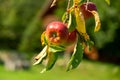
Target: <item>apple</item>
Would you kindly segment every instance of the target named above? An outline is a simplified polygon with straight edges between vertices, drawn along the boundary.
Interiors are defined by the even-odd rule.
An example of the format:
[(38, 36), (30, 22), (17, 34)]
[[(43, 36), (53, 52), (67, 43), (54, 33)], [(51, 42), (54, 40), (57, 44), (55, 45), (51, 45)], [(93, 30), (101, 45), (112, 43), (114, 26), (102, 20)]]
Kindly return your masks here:
[(65, 43), (68, 38), (69, 32), (67, 27), (64, 23), (57, 21), (53, 21), (55, 22), (51, 22), (50, 25), (49, 23), (46, 29), (46, 34), (45, 32), (47, 42), (49, 43), (47, 44), (60, 45), (61, 45)]
[(85, 55), (90, 59), (93, 60), (97, 60), (99, 57), (97, 48), (95, 46), (91, 46), (91, 49), (89, 49), (89, 46), (85, 46), (84, 51)]
[(73, 32), (69, 32), (69, 35), (66, 41), (66, 45), (70, 45), (75, 43), (77, 39), (77, 31), (75, 30), (71, 31)]
[(87, 2), (82, 4), (81, 3), (80, 9), (85, 19), (89, 19), (89, 18), (93, 17), (93, 14), (88, 11), (94, 11), (92, 10), (97, 11), (96, 5), (92, 2)]

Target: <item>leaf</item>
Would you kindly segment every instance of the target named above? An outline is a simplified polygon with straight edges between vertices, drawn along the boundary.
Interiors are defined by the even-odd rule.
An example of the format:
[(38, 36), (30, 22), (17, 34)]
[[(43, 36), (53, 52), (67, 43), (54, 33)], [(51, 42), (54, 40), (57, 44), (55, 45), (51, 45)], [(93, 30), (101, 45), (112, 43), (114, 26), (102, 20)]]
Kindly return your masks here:
[(49, 50), (50, 52), (55, 53), (65, 51), (65, 47), (62, 46), (50, 45)]
[(74, 29), (75, 31), (76, 25), (76, 20), (75, 16), (71, 13), (69, 15), (68, 28), (68, 29), (71, 33)]
[(80, 14), (80, 12), (79, 8), (75, 8), (75, 14), (77, 27), (75, 28), (77, 29), (79, 33), (86, 33), (85, 21), (82, 14)]
[(87, 45), (92, 46), (94, 45), (94, 42), (90, 40), (88, 40), (87, 43)]
[(99, 31), (99, 30), (101, 26), (101, 24), (98, 12), (96, 11), (88, 11), (90, 12), (94, 15), (95, 21), (95, 25), (94, 32)]
[(46, 57), (47, 53), (46, 54), (47, 48), (47, 46), (45, 46), (41, 52), (35, 57), (35, 60), (38, 60), (32, 65), (35, 65), (41, 63), (44, 58)]
[(110, 5), (110, 0), (105, 0), (108, 5)]
[(93, 47), (94, 43), (94, 42), (90, 40), (87, 41), (87, 45), (89, 48), (90, 51), (92, 47)]
[(65, 51), (65, 47), (62, 46), (50, 45), (47, 52), (48, 54), (46, 61), (47, 59), (47, 63), (46, 68), (41, 71), (41, 73), (42, 73), (51, 69), (52, 69), (52, 68), (54, 65), (58, 57), (58, 54), (61, 52)]
[(74, 4), (78, 4), (82, 1), (80, 0), (73, 0), (74, 2)]
[(67, 27), (69, 28), (71, 24), (72, 20), (72, 17), (70, 12), (69, 14), (69, 18)]
[(46, 71), (51, 70), (55, 63), (58, 57), (58, 52), (54, 53), (52, 52), (48, 52), (47, 61), (47, 63), (46, 68), (41, 71), (41, 73), (45, 72)]
[(44, 31), (41, 36), (41, 41), (42, 45), (48, 44), (47, 43), (45, 36), (45, 31)]
[(67, 67), (67, 71), (71, 70), (77, 67), (80, 63), (82, 59), (83, 55), (83, 46), (80, 42), (80, 38), (78, 38), (78, 40), (75, 46), (74, 51), (70, 60)]
[(62, 17), (62, 18), (63, 23), (66, 18), (66, 12), (65, 12)]
[[(68, 25), (67, 23), (67, 28), (68, 28), (70, 32), (74, 30), (76, 25), (76, 20), (72, 12), (72, 7), (71, 10), (68, 16), (69, 17), (67, 21)], [(62, 18), (63, 23), (66, 18), (66, 13), (64, 13), (62, 17)]]

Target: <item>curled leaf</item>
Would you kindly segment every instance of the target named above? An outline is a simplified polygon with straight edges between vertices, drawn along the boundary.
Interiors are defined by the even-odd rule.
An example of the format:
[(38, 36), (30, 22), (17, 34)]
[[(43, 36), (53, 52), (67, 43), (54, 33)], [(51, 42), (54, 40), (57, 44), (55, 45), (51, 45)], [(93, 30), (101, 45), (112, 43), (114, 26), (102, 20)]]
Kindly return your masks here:
[(62, 16), (62, 22), (63, 20), (63, 23), (66, 18), (66, 11)]
[(68, 25), (68, 29), (71, 33), (74, 29), (75, 31), (76, 25), (76, 19), (74, 15), (72, 14), (74, 13), (69, 13), (69, 18)]
[(65, 47), (61, 46), (50, 45), (48, 48), (47, 53), (47, 58), (46, 59), (47, 63), (45, 69), (44, 69), (40, 72), (42, 73), (51, 69), (52, 69), (52, 68), (54, 65), (58, 57), (58, 53), (65, 51)]
[(35, 57), (36, 62), (32, 65), (35, 65), (41, 63), (44, 58), (46, 57), (47, 53), (47, 46), (45, 46), (41, 52)]
[(75, 8), (75, 14), (77, 27), (75, 28), (77, 29), (79, 33), (86, 33), (85, 21), (82, 14), (80, 14), (80, 12), (79, 8)]
[(41, 73), (42, 73), (51, 69), (52, 69), (52, 68), (54, 65), (58, 57), (58, 54), (56, 53), (48, 52), (47, 61), (47, 63), (46, 68), (41, 71)]
[(69, 14), (69, 18), (67, 27), (69, 28), (71, 24), (72, 20), (72, 17), (70, 12)]
[(45, 31), (44, 31), (41, 36), (41, 41), (42, 45), (48, 44), (47, 43), (45, 36)]
[(74, 51), (70, 60), (67, 67), (67, 71), (71, 70), (77, 67), (78, 67), (78, 66), (80, 63), (82, 59), (83, 55), (83, 46), (80, 42), (80, 38), (78, 36), (78, 40), (75, 46)]
[(65, 51), (65, 47), (62, 46), (50, 45), (49, 50), (50, 52), (55, 53), (61, 52)]
[(99, 31), (99, 30), (101, 26), (101, 24), (98, 12), (96, 11), (88, 11), (90, 12), (94, 15), (95, 21), (95, 25), (94, 32)]

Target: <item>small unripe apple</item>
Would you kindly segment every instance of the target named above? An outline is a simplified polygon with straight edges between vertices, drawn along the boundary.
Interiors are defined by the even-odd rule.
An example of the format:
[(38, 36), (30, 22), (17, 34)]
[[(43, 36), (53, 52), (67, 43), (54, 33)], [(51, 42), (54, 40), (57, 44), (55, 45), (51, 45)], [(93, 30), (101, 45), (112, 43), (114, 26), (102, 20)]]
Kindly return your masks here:
[(97, 11), (96, 5), (92, 2), (85, 2), (87, 3), (83, 3), (80, 7), (80, 9), (85, 19), (87, 19), (93, 17), (93, 14), (88, 11), (94, 11), (92, 10)]
[(69, 32), (66, 25), (61, 22), (56, 21), (54, 22), (53, 22), (49, 24), (48, 25), (46, 29), (46, 38), (48, 42), (49, 43), (55, 45), (61, 45), (65, 43), (68, 38)]
[(77, 31), (75, 30), (71, 32), (69, 32), (69, 35), (66, 42), (67, 45), (70, 45), (75, 43), (77, 38)]

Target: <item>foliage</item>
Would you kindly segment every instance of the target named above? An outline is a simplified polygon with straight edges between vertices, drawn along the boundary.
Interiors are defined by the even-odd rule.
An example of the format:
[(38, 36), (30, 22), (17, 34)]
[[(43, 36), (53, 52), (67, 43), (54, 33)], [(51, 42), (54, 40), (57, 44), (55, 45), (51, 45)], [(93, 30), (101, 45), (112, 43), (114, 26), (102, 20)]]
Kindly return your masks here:
[[(45, 59), (47, 62), (45, 69), (44, 69), (40, 72), (42, 73), (51, 69), (54, 65), (57, 59), (58, 55), (58, 53), (63, 52), (64, 52), (67, 46), (68, 45), (62, 44), (62, 36), (67, 35), (69, 35), (69, 33), (67, 33), (67, 30), (70, 30), (69, 28), (74, 27), (71, 29), (73, 29), (72, 31), (76, 30), (77, 34), (77, 40), (72, 44), (75, 44), (74, 48), (74, 52), (72, 53), (72, 57), (71, 57), (67, 67), (67, 71), (77, 68), (81, 61), (83, 56), (84, 50), (85, 47), (88, 46), (91, 48), (91, 42), (92, 42), (89, 37), (88, 33), (86, 32), (85, 17), (83, 14), (85, 14), (81, 11), (80, 6), (84, 3), (81, 3), (81, 0), (73, 0), (73, 4), (74, 5), (70, 6), (70, 0), (68, 0), (68, 4), (67, 9), (63, 15), (62, 19), (63, 21), (63, 23), (59, 22), (50, 23), (50, 25), (48, 25), (46, 29), (41, 36), (42, 44), (45, 44), (45, 46), (41, 52), (35, 57), (36, 62), (34, 63), (35, 65), (39, 63)], [(93, 18), (95, 19), (95, 23), (94, 32), (95, 32), (99, 31), (101, 24), (98, 12), (95, 9), (94, 11), (94, 7), (95, 7), (96, 9), (96, 5), (92, 2), (87, 2), (86, 5), (88, 8), (86, 9), (87, 8), (83, 9), (89, 14), (87, 15), (88, 17), (90, 13), (92, 16), (88, 18), (94, 17)], [(63, 37), (65, 42), (68, 43), (65, 38), (67, 38), (67, 36), (66, 36), (64, 37)], [(75, 21), (72, 20), (72, 17), (75, 17)], [(62, 35), (61, 32), (66, 32), (66, 33)], [(76, 25), (72, 25), (72, 24), (74, 21)], [(88, 5), (92, 5), (92, 6), (87, 6)], [(58, 45), (57, 46), (57, 42), (58, 40)], [(65, 25), (66, 23), (67, 25), (66, 27)], [(54, 2), (56, 0), (52, 1)], [(59, 38), (59, 42), (58, 39), (58, 37)], [(53, 40), (53, 41), (51, 40), (52, 38)], [(74, 36), (73, 38), (75, 38)], [(92, 9), (89, 9), (90, 8)], [(66, 28), (67, 26), (67, 29)], [(60, 35), (57, 35), (58, 34)]]
[[(22, 51), (34, 51), (38, 52), (41, 48), (42, 50), (41, 42), (40, 44), (39, 38), (43, 30), (41, 26), (43, 26), (40, 24), (42, 24), (39, 18), (39, 12), (44, 4), (45, 2), (45, 0), (35, 0), (37, 1), (29, 0), (0, 0), (0, 49), (12, 49)], [(114, 1), (112, 0), (111, 1), (110, 5), (109, 6), (103, 1), (107, 1), (109, 5), (109, 0), (90, 0), (95, 3), (98, 9), (99, 14), (101, 21), (101, 28), (99, 32), (96, 32), (95, 34), (92, 32), (94, 31), (89, 32), (89, 29), (93, 28), (92, 29), (94, 29), (94, 20), (86, 21), (87, 24), (86, 25), (87, 32), (89, 33), (91, 39), (94, 40), (95, 44), (95, 46), (99, 49), (104, 51), (104, 57), (106, 54), (106, 57), (113, 56), (111, 57), (115, 56), (120, 57), (120, 50), (119, 52), (120, 44), (119, 42), (120, 40), (119, 36), (120, 32), (120, 27), (119, 21), (120, 23), (120, 18), (119, 11), (120, 13), (119, 4), (119, 0)], [(54, 15), (58, 16), (58, 18), (61, 18), (64, 13), (67, 4), (67, 0), (63, 0), (58, 3), (58, 10), (57, 8), (54, 12)], [(92, 27), (91, 28), (88, 27), (88, 25)], [(75, 21), (76, 20), (73, 18), (71, 18), (75, 20), (72, 21)], [(85, 1), (87, 0), (83, 0), (81, 1)]]
[[(39, 12), (41, 8), (42, 5), (41, 0), (34, 1), (34, 2), (31, 0), (1, 0), (0, 5), (0, 48), (4, 49), (5, 48), (16, 49), (22, 51), (28, 51), (33, 48), (30, 48), (35, 45), (34, 41), (38, 42), (37, 44), (39, 43), (40, 46), (39, 40), (36, 40), (39, 38), (40, 34), (40, 32), (39, 31), (43, 29), (39, 28), (40, 24), (39, 16), (40, 12)], [(43, 0), (42, 2), (44, 2)], [(38, 47), (40, 47), (39, 45)]]

